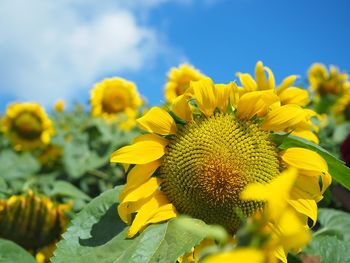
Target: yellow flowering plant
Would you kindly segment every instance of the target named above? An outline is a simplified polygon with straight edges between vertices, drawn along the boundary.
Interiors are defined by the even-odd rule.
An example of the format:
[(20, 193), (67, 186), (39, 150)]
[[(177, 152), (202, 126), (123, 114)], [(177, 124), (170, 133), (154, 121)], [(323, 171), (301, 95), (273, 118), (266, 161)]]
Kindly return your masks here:
[[(259, 61), (256, 79), (246, 77), (256, 82), (256, 87), (238, 86), (233, 82), (226, 84), (215, 84), (210, 78), (204, 77), (196, 81), (191, 81), (185, 91), (162, 107), (152, 107), (136, 121), (143, 134), (135, 138), (132, 143), (117, 150), (111, 155), (111, 162), (122, 164), (127, 174), (125, 185), (106, 192), (92, 201), (75, 220), (58, 246), (52, 262), (62, 262), (68, 259), (78, 262), (90, 261), (97, 262), (102, 254), (107, 262), (194, 262), (211, 259), (206, 255), (218, 256), (216, 252), (226, 253), (221, 260), (249, 260), (257, 262), (286, 262), (290, 253), (299, 253), (311, 239), (310, 229), (316, 224), (318, 212), (317, 204), (322, 198), (333, 178), (349, 188), (348, 169), (342, 163), (316, 143), (315, 127), (311, 119), (315, 115), (305, 106), (307, 102), (304, 90), (293, 89), (294, 76), (282, 82), (285, 94), (277, 88), (271, 80), (272, 72)], [(302, 95), (293, 101), (295, 92)], [(183, 215), (189, 216), (184, 224)], [(109, 234), (103, 234), (106, 228)]]
[[(164, 89), (165, 101), (164, 105), (147, 108), (134, 83), (122, 78), (108, 78), (94, 85), (90, 94), (90, 104), (65, 107), (63, 101), (58, 101), (48, 114), (39, 104), (18, 103), (1, 117), (0, 147), (0, 254), (9, 261), (22, 256), (27, 259), (18, 262), (33, 263), (34, 258), (6, 239), (14, 241), (34, 255), (37, 262), (61, 263), (66, 262), (180, 262), (280, 262), (299, 261), (305, 256), (320, 256), (323, 261), (334, 257), (334, 263), (343, 262), (335, 254), (343, 255), (344, 263), (348, 260), (346, 254), (350, 239), (350, 235), (347, 230), (350, 216), (337, 210), (318, 208), (328, 204), (332, 193), (329, 189), (333, 181), (350, 190), (350, 169), (323, 147), (328, 143), (323, 136), (325, 130), (316, 111), (313, 93), (296, 85), (297, 75), (289, 75), (277, 85), (272, 70), (260, 61), (255, 66), (254, 74), (236, 72), (237, 80), (225, 84), (217, 83), (188, 64), (170, 69)], [(334, 110), (346, 112), (347, 102), (345, 97)], [(74, 218), (68, 226), (64, 218), (68, 214)], [(37, 142), (24, 144), (23, 138)]]

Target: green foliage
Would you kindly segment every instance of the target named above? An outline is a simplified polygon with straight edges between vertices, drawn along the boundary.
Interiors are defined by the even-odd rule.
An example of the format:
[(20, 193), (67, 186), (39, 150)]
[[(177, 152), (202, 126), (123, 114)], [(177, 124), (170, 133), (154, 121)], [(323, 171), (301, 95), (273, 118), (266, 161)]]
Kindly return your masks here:
[(334, 179), (345, 187), (350, 190), (350, 168), (346, 166), (342, 161), (338, 159), (326, 150), (316, 144), (302, 138), (288, 134), (283, 132), (273, 133), (271, 136), (272, 140), (279, 144), (279, 149), (287, 149), (293, 147), (299, 147), (309, 149), (314, 151), (321, 155), (326, 161), (328, 165), (329, 171), (333, 178)]
[(40, 165), (36, 159), (29, 153), (22, 153), (18, 154), (11, 149), (7, 149), (0, 152), (0, 174), (3, 179), (8, 180), (21, 179), (25, 179), (32, 175), (36, 173), (40, 170)]
[(321, 262), (329, 263), (327, 262), (336, 263), (350, 263), (350, 255), (349, 251), (350, 245), (350, 214), (340, 211), (333, 209), (319, 209), (319, 223), (321, 224), (321, 228), (314, 233), (312, 241), (307, 248), (303, 251), (308, 255), (321, 256)]
[(93, 200), (74, 218), (66, 233), (63, 235), (63, 239), (58, 245), (52, 260), (53, 263), (74, 262), (79, 263), (92, 262), (104, 263), (117, 262), (135, 262), (139, 263), (146, 262), (176, 262), (177, 258), (187, 252), (208, 235), (208, 231), (213, 235), (223, 239), (223, 233), (221, 229), (215, 227), (212, 229), (203, 222), (199, 220), (189, 218), (172, 220), (164, 223), (150, 225), (139, 235), (131, 239), (126, 238), (127, 226), (122, 222), (117, 213), (118, 197), (122, 187), (118, 187), (114, 189), (107, 191)]
[(36, 262), (33, 256), (31, 255), (25, 250), (15, 243), (11, 241), (2, 239), (0, 239), (0, 263), (36, 263)]

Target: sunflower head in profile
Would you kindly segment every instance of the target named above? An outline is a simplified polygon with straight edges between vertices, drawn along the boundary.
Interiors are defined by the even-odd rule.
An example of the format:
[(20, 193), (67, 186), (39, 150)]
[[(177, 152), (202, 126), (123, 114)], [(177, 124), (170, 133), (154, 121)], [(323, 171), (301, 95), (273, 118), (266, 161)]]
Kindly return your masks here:
[[(240, 196), (243, 189), (250, 183), (267, 183), (278, 176), (289, 167), (298, 168), (298, 175), (289, 200), (290, 206), (298, 212), (306, 224), (308, 217), (316, 223), (317, 209), (316, 202), (320, 200), (324, 191), (329, 185), (331, 180), (326, 162), (315, 152), (301, 148), (290, 148), (282, 151), (271, 139), (270, 133), (295, 129), (307, 130), (311, 128), (309, 113), (300, 106), (295, 104), (282, 105), (279, 98), (273, 90), (254, 91), (241, 93), (235, 83), (223, 84), (214, 84), (211, 79), (205, 78), (199, 81), (192, 82), (186, 92), (174, 100), (169, 111), (156, 107), (151, 108), (145, 115), (137, 120), (139, 127), (149, 133), (137, 137), (132, 145), (121, 148), (112, 154), (111, 162), (134, 164), (129, 171), (126, 185), (119, 197), (120, 201), (118, 211), (122, 220), (131, 225), (128, 232), (130, 238), (144, 229), (148, 224), (160, 222), (175, 217), (179, 214), (186, 214), (212, 224), (220, 224), (233, 234), (240, 228), (242, 215), (249, 217), (264, 206), (264, 202), (242, 200)], [(318, 185), (321, 177), (323, 185)], [(132, 221), (132, 213), (137, 214)]]
[(69, 220), (66, 214), (71, 208), (71, 204), (57, 204), (47, 197), (36, 194), (31, 191), (30, 192), (20, 195), (14, 195), (7, 199), (0, 200), (0, 223), (1, 227), (0, 232), (0, 237), (11, 240), (37, 255), (41, 259), (45, 256), (41, 262), (48, 262), (48, 258), (52, 255), (47, 255), (47, 251), (51, 251), (55, 244), (60, 238), (60, 236), (64, 231)]
[(333, 112), (335, 116), (335, 118), (339, 120), (340, 121), (350, 121), (350, 90), (345, 93), (336, 101), (334, 106), (333, 108)]
[(91, 97), (90, 101), (91, 105), (91, 112), (92, 116), (97, 117), (101, 117), (107, 120), (114, 120), (126, 118), (128, 120), (132, 119), (135, 120), (139, 109), (143, 102), (138, 92), (135, 84), (131, 82), (121, 78), (109, 78), (111, 79), (106, 79), (99, 83), (97, 83), (91, 91)]
[(171, 102), (181, 95), (185, 93), (185, 92), (189, 86), (191, 81), (196, 81), (201, 79), (205, 77), (201, 72), (192, 66), (188, 64), (181, 64), (178, 68), (174, 67), (169, 70), (167, 77), (167, 82), (164, 88), (164, 92), (167, 102)]
[(43, 107), (36, 103), (16, 103), (9, 105), (6, 111), (6, 114), (2, 121), (3, 123), (3, 131), (8, 137), (17, 150), (30, 150), (38, 147), (42, 147), (46, 145), (50, 142), (51, 137), (54, 133), (53, 125), (51, 120), (50, 120)]
[(348, 90), (349, 90), (350, 86), (349, 78), (348, 74), (339, 71), (339, 69), (331, 65), (329, 68), (329, 72), (324, 65), (319, 63), (314, 63), (310, 68), (308, 72), (308, 80), (312, 89), (315, 91), (318, 96), (323, 97), (328, 95), (332, 95), (339, 96)]

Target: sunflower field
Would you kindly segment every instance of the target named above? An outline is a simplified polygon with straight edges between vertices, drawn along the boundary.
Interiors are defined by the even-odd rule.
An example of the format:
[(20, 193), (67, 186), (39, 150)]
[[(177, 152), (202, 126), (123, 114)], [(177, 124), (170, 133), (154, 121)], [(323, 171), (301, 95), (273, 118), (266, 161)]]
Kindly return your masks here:
[(214, 83), (210, 77), (189, 64), (183, 64), (169, 70), (164, 87), (164, 104), (150, 107), (133, 82), (119, 77), (109, 78), (91, 86), (89, 105), (77, 104), (69, 108), (61, 99), (50, 109), (34, 102), (12, 102), (0, 116), (0, 262), (39, 263), (53, 262), (98, 263), (204, 262), (257, 262), (326, 262), (339, 263), (350, 262), (350, 84), (348, 75), (336, 67), (315, 63), (305, 74), (285, 76), (281, 83), (276, 83), (272, 70), (258, 60), (253, 74), (237, 72), (231, 83)]

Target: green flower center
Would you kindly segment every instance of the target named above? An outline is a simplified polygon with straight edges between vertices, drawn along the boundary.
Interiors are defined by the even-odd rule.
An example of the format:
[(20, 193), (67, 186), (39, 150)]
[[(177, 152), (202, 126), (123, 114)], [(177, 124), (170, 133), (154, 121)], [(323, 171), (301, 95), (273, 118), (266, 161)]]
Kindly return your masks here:
[(30, 112), (23, 112), (14, 119), (13, 124), (13, 130), (21, 137), (28, 140), (32, 140), (40, 137), (42, 132), (42, 125), (41, 121), (37, 116)]
[(255, 122), (238, 120), (231, 114), (213, 116), (207, 119), (185, 125), (169, 142), (160, 171), (160, 175), (163, 180), (162, 189), (179, 212), (201, 219), (210, 224), (221, 224), (233, 233), (237, 230), (241, 222), (241, 215), (249, 216), (263, 206), (262, 202), (244, 201), (240, 200), (240, 194), (247, 184), (255, 182), (268, 182), (279, 174), (280, 166), (276, 146), (270, 141), (268, 132), (264, 131)]

